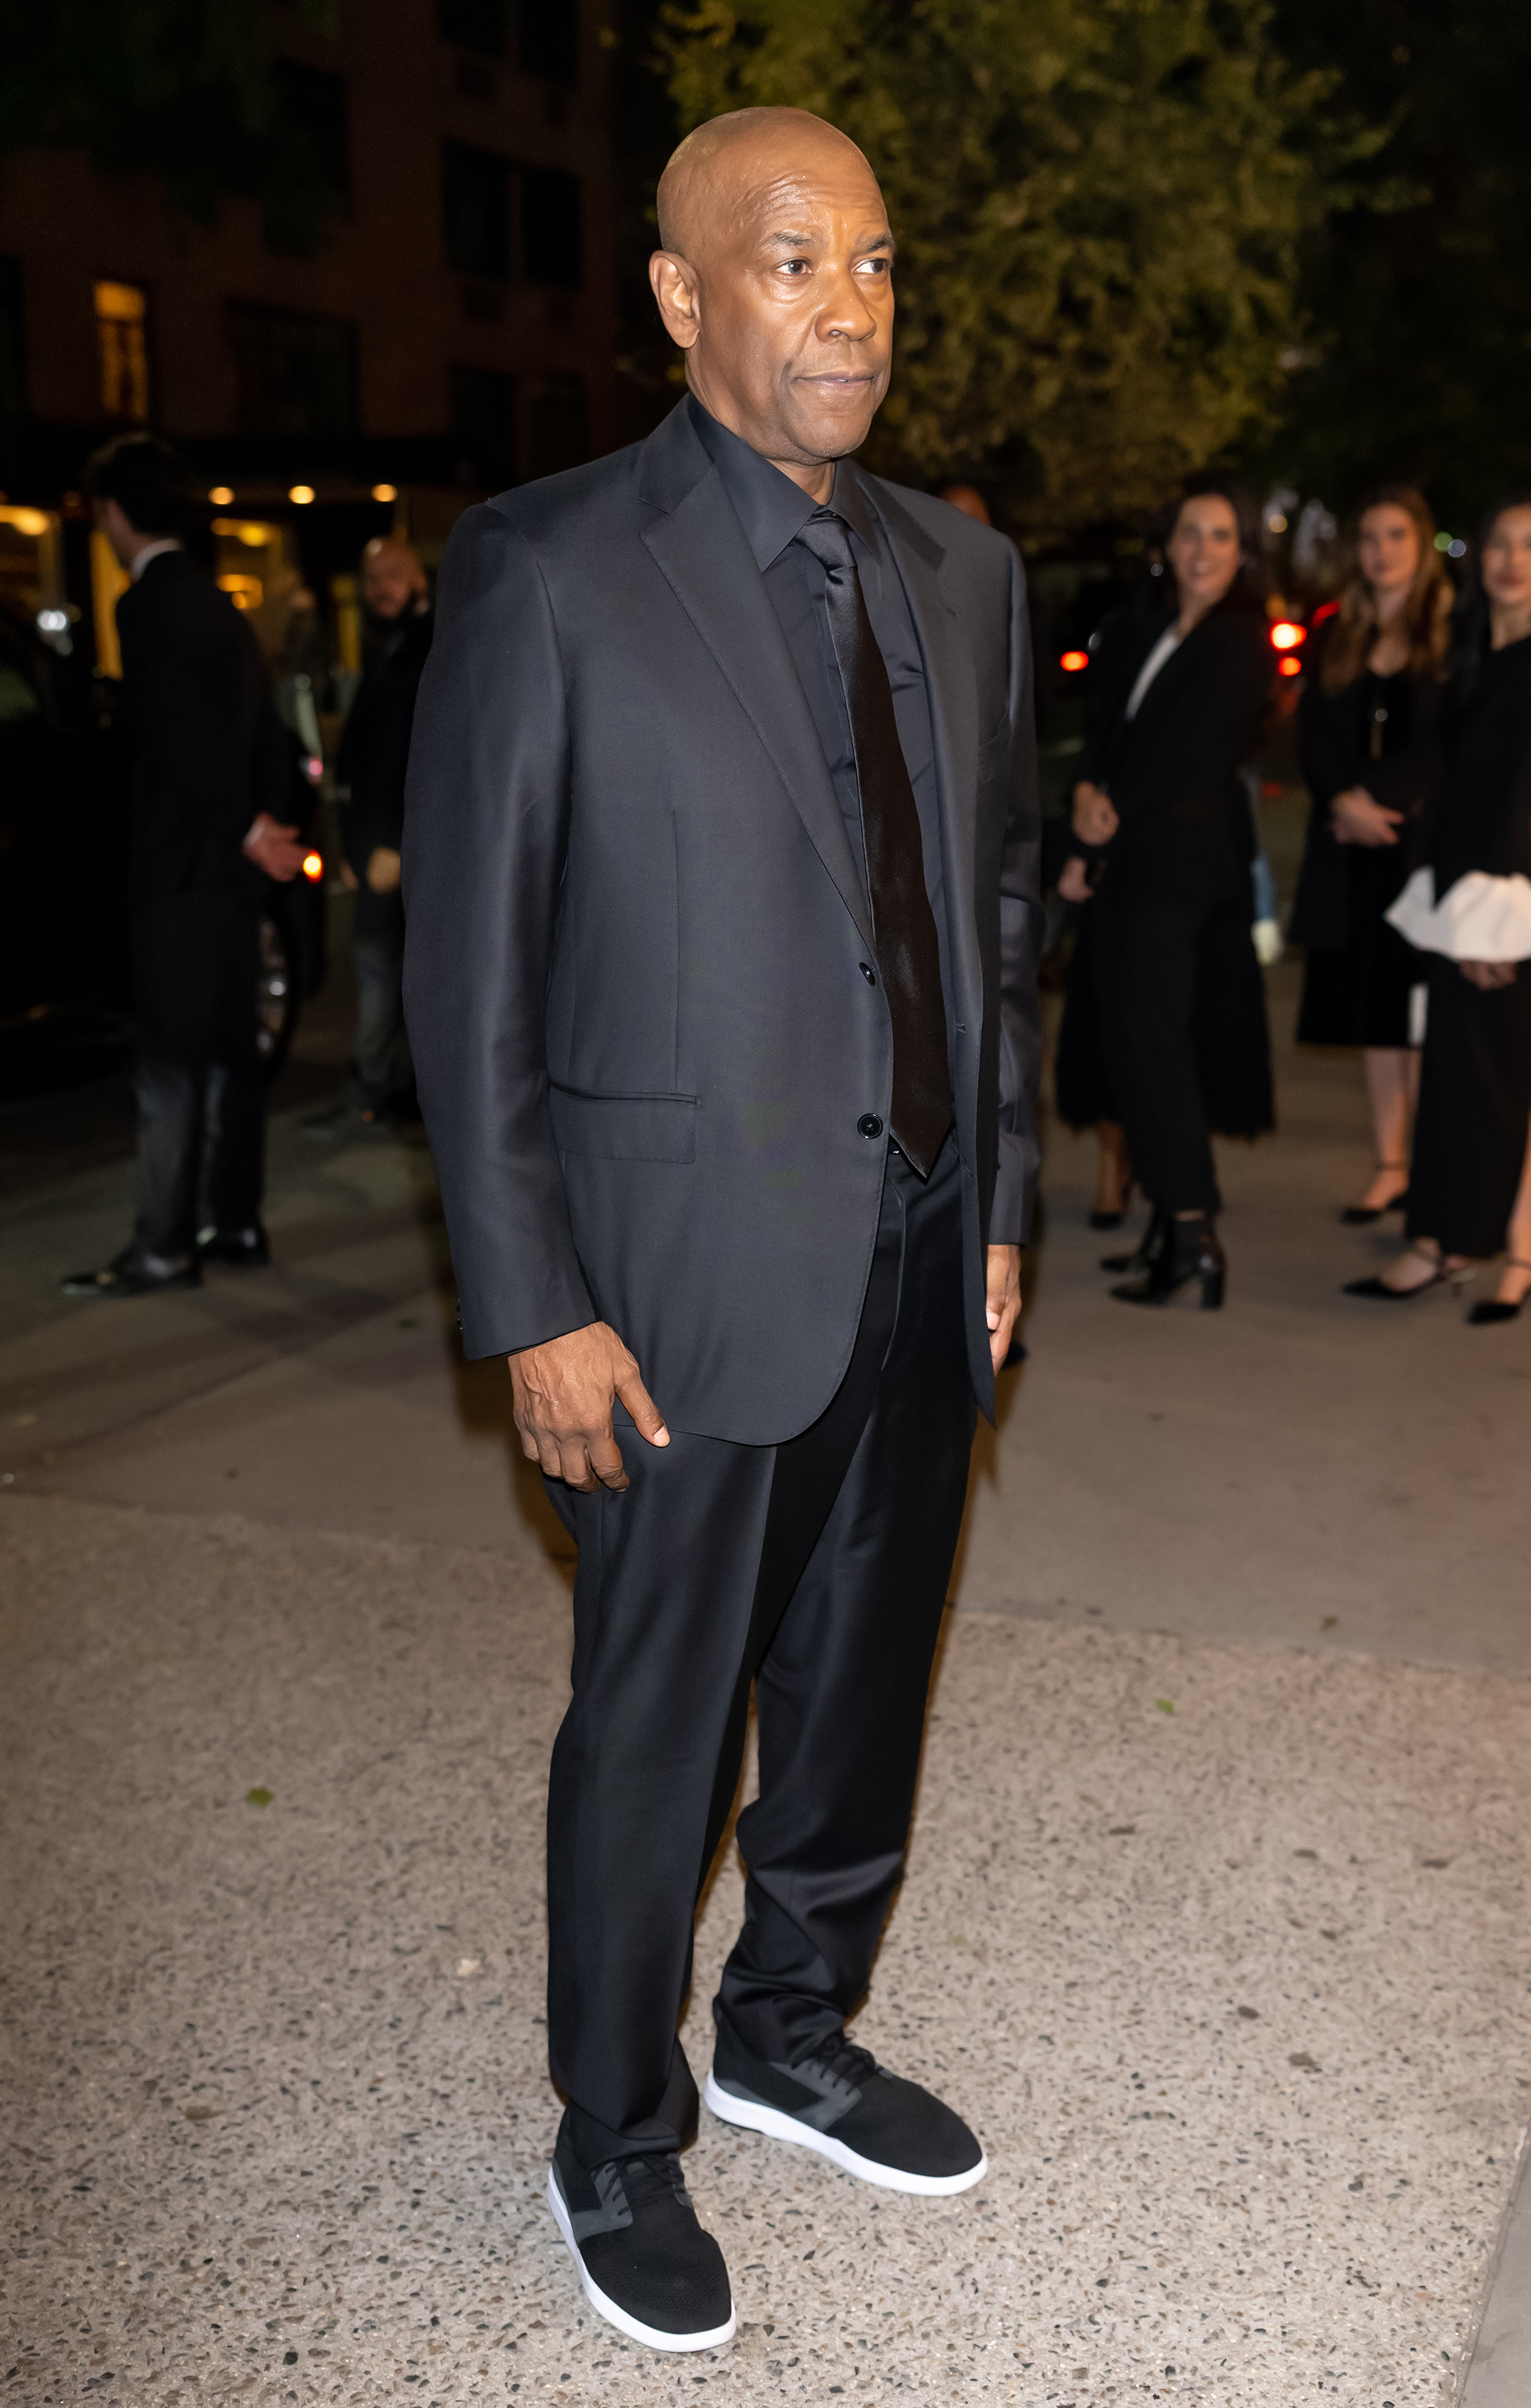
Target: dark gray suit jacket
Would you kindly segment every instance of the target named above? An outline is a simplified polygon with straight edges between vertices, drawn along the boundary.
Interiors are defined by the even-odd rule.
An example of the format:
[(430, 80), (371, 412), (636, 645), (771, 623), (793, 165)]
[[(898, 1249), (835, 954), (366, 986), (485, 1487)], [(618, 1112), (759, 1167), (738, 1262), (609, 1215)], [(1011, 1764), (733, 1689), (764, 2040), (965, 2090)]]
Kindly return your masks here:
[[(736, 513), (681, 405), (645, 443), (467, 511), (452, 534), (439, 580), (436, 640), (420, 686), (405, 826), (406, 1003), (419, 1090), (442, 1189), (470, 1357), (514, 1351), (603, 1318), (622, 1334), (671, 1426), (747, 1443), (780, 1442), (808, 1426), (830, 1401), (851, 1358), (877, 1228), (886, 1145), (857, 1124), (889, 1117), (893, 1041), (883, 993), (859, 967), (875, 959), (869, 911), (821, 744), (780, 626)], [(1035, 1169), (1038, 814), (1023, 572), (1013, 545), (936, 500), (866, 479), (905, 580), (927, 671), (937, 756), (956, 1025), (950, 1034), (964, 1183), (968, 1344), (976, 1393), (987, 1411), (994, 1397), (983, 1308), (984, 1253), (1000, 1162), (1018, 1238)]]

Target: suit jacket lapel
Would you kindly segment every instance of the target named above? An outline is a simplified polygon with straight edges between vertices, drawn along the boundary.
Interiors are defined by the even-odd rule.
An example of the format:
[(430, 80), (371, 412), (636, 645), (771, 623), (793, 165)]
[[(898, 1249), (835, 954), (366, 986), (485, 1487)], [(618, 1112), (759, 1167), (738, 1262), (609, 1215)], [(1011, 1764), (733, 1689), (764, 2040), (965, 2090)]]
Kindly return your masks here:
[(645, 446), (641, 492), (661, 513), (643, 531), (641, 538), (749, 718), (867, 948), (873, 944), (869, 908), (816, 726), (759, 569), (716, 470), (684, 418), (682, 404)]
[(925, 669), (942, 829), (943, 867), (948, 895), (949, 956), (964, 1021), (976, 1029), (982, 1018), (982, 971), (979, 954), (976, 887), (976, 810), (980, 741), (977, 684), (960, 615), (947, 596), (940, 571), (946, 555), (881, 481), (864, 475), (863, 483), (871, 489), (903, 581)]

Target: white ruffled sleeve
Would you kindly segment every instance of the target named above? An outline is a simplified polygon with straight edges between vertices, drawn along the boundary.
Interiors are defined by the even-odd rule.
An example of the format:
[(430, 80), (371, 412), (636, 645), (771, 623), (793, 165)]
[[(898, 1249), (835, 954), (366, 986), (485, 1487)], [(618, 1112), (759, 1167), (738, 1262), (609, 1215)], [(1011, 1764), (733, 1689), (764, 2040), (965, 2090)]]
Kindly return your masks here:
[(1500, 878), (1474, 870), (1457, 879), (1438, 903), (1435, 899), (1434, 872), (1428, 867), (1415, 871), (1384, 916), (1414, 948), (1459, 961), (1516, 962), (1531, 958), (1531, 880), (1519, 874)]

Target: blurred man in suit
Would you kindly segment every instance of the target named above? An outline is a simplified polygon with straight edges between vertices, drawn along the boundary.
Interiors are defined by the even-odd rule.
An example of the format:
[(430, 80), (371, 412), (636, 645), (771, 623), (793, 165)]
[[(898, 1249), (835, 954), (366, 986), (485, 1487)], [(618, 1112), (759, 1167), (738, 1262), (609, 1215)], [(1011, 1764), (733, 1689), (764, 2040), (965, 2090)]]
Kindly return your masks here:
[(336, 1107), (303, 1123), (310, 1136), (336, 1140), (390, 1134), (413, 1083), (403, 1011), (404, 916), (400, 887), (406, 778), (417, 692), (431, 643), (432, 624), (424, 569), (414, 549), (394, 537), (369, 541), (362, 560), (362, 590), (369, 638), (365, 673), (346, 720), (336, 761), (336, 781), (341, 793), (342, 877), (354, 895), (352, 939), (357, 991), (356, 1054), (344, 1093)]
[(195, 1285), (206, 1259), (254, 1267), (270, 1259), (260, 1214), (264, 1180), (265, 1090), (257, 1042), (257, 871), (285, 882), (300, 870), (304, 851), (287, 819), (293, 767), (252, 631), (209, 575), (189, 558), (182, 543), (193, 498), (188, 472), (172, 448), (147, 435), (126, 436), (107, 446), (89, 463), (88, 480), (99, 524), (131, 581), (117, 606), (125, 716), (133, 751), (130, 878), (137, 1143), (136, 1218), (130, 1241), (108, 1265), (66, 1278), (65, 1293), (109, 1299)]
[[(727, 2267), (692, 2209), (677, 2155), (696, 2128), (697, 2089), (679, 2042), (697, 1896), (732, 1801), (754, 1682), (762, 1788), (739, 1822), (747, 1914), (716, 1999), (710, 2112), (886, 2188), (939, 2199), (981, 2179), (984, 2150), (957, 2111), (849, 2039), (903, 1866), (928, 1681), (965, 1498), (976, 1404), (990, 1412), (1020, 1307), (1020, 1254), (1035, 1168), (1037, 781), (1023, 564), (1000, 535), (855, 465), (891, 370), (893, 238), (873, 171), (847, 137), (800, 109), (750, 109), (698, 128), (665, 169), (651, 280), (691, 390), (646, 443), (465, 512), (449, 545), (417, 724), (405, 843), (409, 1031), (452, 1244), (467, 1354), (509, 1355), (517, 1426), (579, 1548), (572, 1702), (555, 1744), (549, 1808), (549, 2046), (566, 2105), (549, 2177), (549, 2202), (594, 2307), (626, 2334), (662, 2351), (713, 2347), (735, 2329)], [(967, 2059), (974, 2109), (998, 2069)]]

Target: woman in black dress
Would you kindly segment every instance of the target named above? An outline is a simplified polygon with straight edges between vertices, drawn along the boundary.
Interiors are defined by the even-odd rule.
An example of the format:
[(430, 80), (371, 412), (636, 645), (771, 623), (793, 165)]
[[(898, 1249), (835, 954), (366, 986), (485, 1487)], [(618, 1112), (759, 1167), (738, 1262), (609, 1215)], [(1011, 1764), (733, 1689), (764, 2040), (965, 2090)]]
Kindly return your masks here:
[(1104, 1060), (1135, 1172), (1154, 1211), (1136, 1276), (1111, 1291), (1125, 1302), (1161, 1305), (1195, 1280), (1206, 1307), (1222, 1305), (1225, 1265), (1214, 1225), (1220, 1203), (1210, 1141), (1208, 1087), (1243, 1084), (1247, 1092), (1234, 1118), (1251, 1131), (1273, 1125), (1265, 992), (1252, 936), (1252, 811), (1241, 767), (1255, 746), (1270, 698), (1271, 661), (1264, 612), (1252, 582), (1256, 545), (1251, 514), (1232, 488), (1204, 479), (1183, 494), (1165, 547), (1168, 606), (1146, 624), (1127, 621), (1120, 643), (1102, 642), (1096, 669), (1101, 699), (1072, 807), (1079, 856), (1098, 866), (1090, 935)]
[(1381, 1277), (1349, 1283), (1348, 1293), (1399, 1302), (1461, 1272), (1469, 1261), (1507, 1253), (1495, 1297), (1476, 1305), (1469, 1318), (1480, 1325), (1515, 1318), (1531, 1285), (1531, 494), (1502, 503), (1486, 523), (1477, 565), (1464, 594), (1459, 643), (1449, 695), (1444, 772), (1426, 837), (1427, 866), (1412, 874), (1390, 917), (1429, 959), (1427, 1015), (1404, 1251)]
[(1313, 805), (1289, 937), (1308, 950), (1297, 1036), (1299, 1042), (1362, 1047), (1375, 1137), (1375, 1174), (1364, 1196), (1340, 1217), (1366, 1224), (1402, 1205), (1407, 1188), (1409, 1127), (1418, 1086), (1418, 1054), (1410, 1045), (1410, 995), (1424, 967), (1385, 916), (1416, 863), (1419, 823), (1438, 763), (1440, 710), (1452, 596), (1427, 503), (1412, 487), (1382, 487), (1363, 506), (1357, 524), (1356, 565), (1335, 615), (1317, 633), (1299, 707), (1298, 743)]

